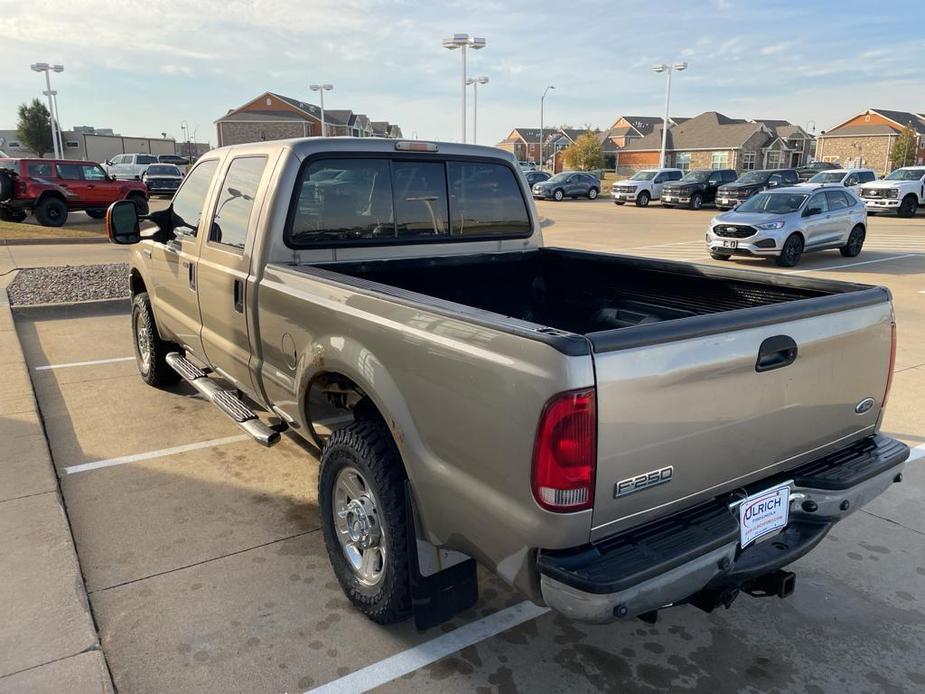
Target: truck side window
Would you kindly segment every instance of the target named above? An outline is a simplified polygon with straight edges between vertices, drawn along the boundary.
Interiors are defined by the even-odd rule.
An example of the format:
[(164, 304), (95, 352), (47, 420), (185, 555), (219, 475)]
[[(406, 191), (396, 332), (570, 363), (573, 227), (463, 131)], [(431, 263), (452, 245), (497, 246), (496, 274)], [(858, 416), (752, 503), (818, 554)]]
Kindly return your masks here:
[(68, 180), (82, 180), (82, 175), (81, 166), (76, 164), (57, 164), (56, 166), (59, 179)]
[(210, 235), (210, 241), (244, 250), (252, 210), (257, 190), (267, 162), (267, 156), (238, 157), (232, 161), (221, 188), (213, 217)]
[(187, 175), (175, 196), (171, 205), (174, 228), (190, 236), (196, 236), (203, 211), (205, 201), (218, 165), (218, 159), (203, 160)]
[(526, 206), (513, 172), (507, 167), (499, 164), (458, 162), (447, 162), (450, 200), (451, 235), (457, 236), (513, 235), (530, 234), (530, 223)]

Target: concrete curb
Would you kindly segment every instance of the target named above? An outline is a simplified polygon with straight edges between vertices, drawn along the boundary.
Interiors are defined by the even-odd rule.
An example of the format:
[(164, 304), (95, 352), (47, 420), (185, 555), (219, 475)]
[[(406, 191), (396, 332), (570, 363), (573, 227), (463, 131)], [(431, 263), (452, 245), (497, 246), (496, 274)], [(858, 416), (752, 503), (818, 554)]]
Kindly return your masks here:
[(66, 680), (79, 683), (80, 691), (112, 693), (113, 688), (90, 608), (74, 542), (31, 379), (8, 300), (7, 288), (17, 271), (0, 277), (0, 371), (3, 375), (4, 391), (0, 397), (0, 506), (0, 554), (5, 564), (0, 576), (0, 594), (11, 598), (4, 608), (4, 619), (0, 621), (0, 691), (51, 691), (70, 688)]
[(35, 238), (13, 239), (0, 239), (0, 246), (39, 245), (55, 245), (88, 244), (101, 244), (109, 242), (107, 236), (103, 236), (99, 238)]

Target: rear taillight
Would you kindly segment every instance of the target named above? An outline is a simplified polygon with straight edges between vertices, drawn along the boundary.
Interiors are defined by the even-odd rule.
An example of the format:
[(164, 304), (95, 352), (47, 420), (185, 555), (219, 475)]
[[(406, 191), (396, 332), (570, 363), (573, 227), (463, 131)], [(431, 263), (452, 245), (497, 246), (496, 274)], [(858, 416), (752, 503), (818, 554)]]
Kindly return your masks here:
[(596, 460), (596, 413), (594, 389), (562, 392), (547, 402), (541, 415), (534, 448), (532, 479), (532, 489), (535, 500), (542, 507), (550, 511), (567, 512), (590, 508), (593, 503), (594, 483)]
[(892, 383), (895, 365), (897, 342), (895, 319), (891, 323), (891, 346), (887, 379), (885, 390), (881, 402), (881, 411), (886, 405)]

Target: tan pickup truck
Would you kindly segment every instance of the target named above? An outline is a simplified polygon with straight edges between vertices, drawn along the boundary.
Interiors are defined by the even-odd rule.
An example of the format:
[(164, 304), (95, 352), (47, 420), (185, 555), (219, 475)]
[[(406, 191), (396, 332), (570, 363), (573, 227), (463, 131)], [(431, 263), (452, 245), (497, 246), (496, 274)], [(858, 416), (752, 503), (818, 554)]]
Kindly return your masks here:
[(709, 611), (740, 594), (787, 596), (795, 577), (783, 568), (812, 549), (835, 524), (900, 480), (908, 448), (878, 433), (895, 356), (895, 329), (889, 291), (881, 287), (546, 247), (529, 191), (514, 159), (495, 148), (411, 141), (315, 137), (214, 149), (194, 164), (168, 209), (139, 220), (131, 203), (114, 203), (106, 219), (112, 242), (135, 245), (131, 257), (132, 320), (139, 371), (153, 387), (186, 380), (263, 445), (275, 444), (284, 429), (320, 447), (319, 498), (325, 542), (334, 572), (353, 605), (382, 624), (414, 615), (419, 625), (433, 624), (477, 599), (476, 561), (528, 596), (576, 619), (598, 622), (655, 615), (660, 608), (687, 603)]

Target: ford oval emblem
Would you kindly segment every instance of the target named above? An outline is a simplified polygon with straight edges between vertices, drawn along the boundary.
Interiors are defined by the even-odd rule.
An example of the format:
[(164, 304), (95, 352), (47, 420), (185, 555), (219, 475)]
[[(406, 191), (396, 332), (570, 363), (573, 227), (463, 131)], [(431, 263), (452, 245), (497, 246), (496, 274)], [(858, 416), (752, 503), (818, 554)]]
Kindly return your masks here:
[(867, 412), (874, 406), (875, 402), (873, 398), (869, 397), (862, 400), (856, 405), (855, 410), (856, 414), (863, 414)]

